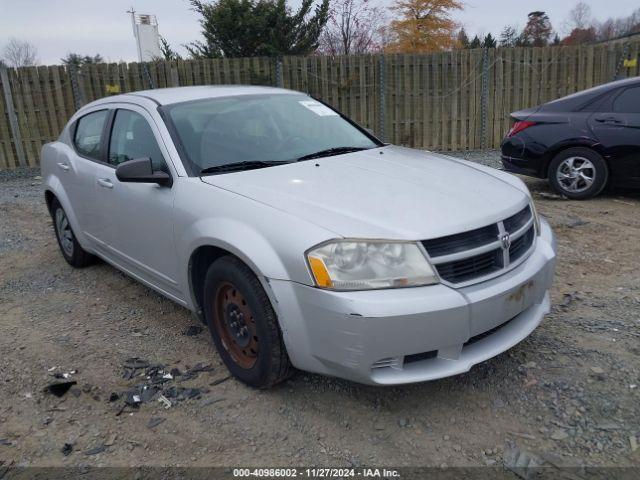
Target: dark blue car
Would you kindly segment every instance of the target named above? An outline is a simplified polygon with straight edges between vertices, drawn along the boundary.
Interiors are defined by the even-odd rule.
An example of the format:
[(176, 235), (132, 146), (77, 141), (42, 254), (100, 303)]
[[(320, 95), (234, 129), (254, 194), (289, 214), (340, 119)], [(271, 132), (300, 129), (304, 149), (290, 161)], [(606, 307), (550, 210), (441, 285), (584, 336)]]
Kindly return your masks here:
[(540, 106), (512, 113), (513, 125), (502, 143), (502, 161), (506, 170), (539, 178), (548, 178), (551, 185), (558, 193), (574, 199), (585, 199), (598, 195), (607, 185), (640, 188), (640, 78), (636, 77), (610, 83), (573, 94)]

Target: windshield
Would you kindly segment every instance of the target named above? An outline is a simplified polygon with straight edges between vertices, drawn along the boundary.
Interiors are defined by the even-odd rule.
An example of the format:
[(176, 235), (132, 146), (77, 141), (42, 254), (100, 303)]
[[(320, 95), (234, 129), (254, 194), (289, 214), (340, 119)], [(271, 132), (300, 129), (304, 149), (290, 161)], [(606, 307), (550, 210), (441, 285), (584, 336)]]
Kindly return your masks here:
[(325, 156), (382, 146), (330, 108), (303, 94), (268, 94), (264, 95), (243, 95), (194, 101), (166, 106), (162, 109), (174, 127), (184, 155), (196, 174), (208, 169), (215, 170), (219, 166), (244, 162), (259, 162), (266, 165), (299, 160), (322, 151)]

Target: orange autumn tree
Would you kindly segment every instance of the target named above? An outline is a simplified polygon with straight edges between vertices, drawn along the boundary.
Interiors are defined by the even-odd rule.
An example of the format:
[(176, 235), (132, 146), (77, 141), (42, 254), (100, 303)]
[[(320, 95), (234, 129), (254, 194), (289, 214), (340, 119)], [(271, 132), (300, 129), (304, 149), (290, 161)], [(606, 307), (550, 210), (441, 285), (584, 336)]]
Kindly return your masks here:
[(419, 53), (438, 51), (454, 48), (457, 44), (456, 34), (457, 24), (451, 17), (451, 11), (463, 9), (463, 2), (459, 0), (396, 0), (391, 9), (399, 14), (400, 18), (391, 21), (391, 30), (395, 37), (395, 41), (387, 49), (394, 52)]

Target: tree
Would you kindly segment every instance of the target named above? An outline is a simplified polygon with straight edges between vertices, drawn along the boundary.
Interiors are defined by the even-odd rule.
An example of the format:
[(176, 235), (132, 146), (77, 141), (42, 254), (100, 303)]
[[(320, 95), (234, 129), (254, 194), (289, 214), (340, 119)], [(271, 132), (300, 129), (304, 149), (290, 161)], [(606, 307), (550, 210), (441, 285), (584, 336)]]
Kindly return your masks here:
[(160, 50), (162, 55), (157, 60), (178, 60), (182, 57), (175, 51), (174, 51), (169, 43), (164, 37), (160, 36)]
[(482, 43), (478, 35), (476, 34), (470, 43), (469, 46), (470, 49), (475, 49), (480, 48), (482, 47)]
[(185, 46), (192, 56), (200, 58), (300, 55), (312, 53), (318, 48), (320, 34), (328, 21), (329, 0), (322, 0), (312, 13), (313, 0), (303, 0), (299, 9), (293, 13), (286, 4), (286, 0), (219, 0), (213, 4), (202, 0), (191, 0), (192, 7), (201, 17), (200, 21), (204, 42), (197, 41)]
[(556, 33), (552, 42), (552, 46), (558, 46), (562, 43), (560, 38), (558, 34)]
[(83, 55), (75, 53), (68, 53), (65, 57), (61, 59), (62, 63), (68, 66), (72, 65), (79, 68), (86, 64), (96, 64), (104, 62), (103, 58), (99, 53), (93, 56), (89, 55)]
[(38, 62), (37, 55), (37, 48), (29, 42), (20, 40), (16, 38), (11, 38), (3, 51), (3, 58), (4, 62), (7, 66), (15, 68), (34, 65)]
[(380, 35), (383, 17), (383, 13), (380, 7), (374, 6), (370, 0), (335, 0), (330, 9), (327, 23), (320, 37), (320, 52), (332, 55), (346, 55), (370, 52), (381, 48)]
[(390, 8), (399, 14), (400, 18), (391, 22), (391, 27), (396, 37), (396, 41), (391, 50), (398, 52), (408, 52), (417, 53), (446, 50), (455, 47), (456, 42), (455, 31), (457, 26), (451, 17), (451, 10), (460, 10), (464, 7), (462, 0), (395, 0), (395, 4)]
[(502, 47), (516, 47), (520, 34), (516, 28), (512, 26), (505, 26), (500, 35), (499, 46)]
[(591, 14), (591, 10), (590, 6), (585, 3), (581, 1), (575, 5), (573, 9), (569, 12), (567, 20), (565, 22), (565, 29), (570, 30), (578, 29), (583, 30), (588, 29), (591, 25), (592, 19)]
[(485, 37), (482, 43), (482, 47), (485, 48), (496, 48), (497, 46), (497, 42), (495, 38), (493, 37), (491, 33), (488, 33)]
[(561, 45), (578, 45), (593, 42), (597, 40), (597, 36), (596, 31), (594, 27), (587, 28), (574, 28), (568, 36), (561, 40)]
[(469, 38), (463, 26), (459, 31), (457, 35), (457, 39), (458, 47), (461, 48), (465, 49), (469, 48), (470, 42)]
[(552, 33), (552, 27), (549, 18), (545, 12), (541, 11), (535, 11), (528, 14), (528, 21), (523, 32), (523, 38), (526, 43), (537, 47), (546, 46)]

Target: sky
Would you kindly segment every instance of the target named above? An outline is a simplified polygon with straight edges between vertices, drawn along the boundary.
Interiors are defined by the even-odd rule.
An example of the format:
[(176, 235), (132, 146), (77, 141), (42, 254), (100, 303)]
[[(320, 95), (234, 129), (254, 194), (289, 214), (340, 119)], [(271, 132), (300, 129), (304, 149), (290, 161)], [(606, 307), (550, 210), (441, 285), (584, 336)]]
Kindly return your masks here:
[[(181, 53), (185, 52), (182, 44), (198, 39), (200, 30), (197, 14), (191, 10), (187, 0), (0, 0), (0, 54), (9, 38), (14, 37), (31, 42), (37, 47), (39, 64), (60, 64), (60, 58), (71, 52), (83, 54), (100, 54), (108, 61), (137, 61), (136, 47), (129, 14), (125, 13), (133, 6), (138, 13), (156, 14), (160, 33)], [(464, 25), (470, 35), (491, 33), (497, 36), (505, 25), (524, 25), (527, 13), (533, 10), (542, 10), (547, 12), (554, 27), (563, 34), (562, 24), (577, 0), (465, 0), (465, 10), (454, 13), (454, 19)], [(621, 17), (627, 15), (640, 6), (637, 0), (587, 0), (595, 18)], [(384, 6), (392, 5), (393, 0), (374, 0)], [(290, 0), (291, 5), (299, 5), (300, 0)]]

